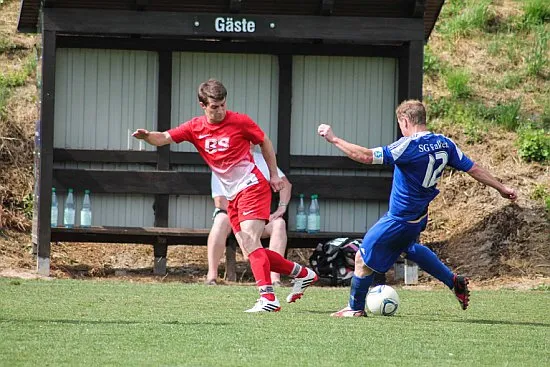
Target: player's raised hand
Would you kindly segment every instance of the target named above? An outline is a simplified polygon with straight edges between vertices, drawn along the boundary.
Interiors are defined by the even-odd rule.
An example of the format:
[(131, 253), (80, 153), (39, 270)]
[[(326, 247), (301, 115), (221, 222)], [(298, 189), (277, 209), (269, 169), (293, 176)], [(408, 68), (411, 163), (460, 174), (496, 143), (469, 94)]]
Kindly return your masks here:
[(145, 139), (148, 137), (150, 132), (148, 130), (144, 129), (138, 129), (131, 135), (134, 137), (138, 139)]
[(336, 137), (330, 125), (325, 124), (321, 124), (318, 128), (318, 134), (322, 137), (324, 137), (328, 142), (333, 143)]

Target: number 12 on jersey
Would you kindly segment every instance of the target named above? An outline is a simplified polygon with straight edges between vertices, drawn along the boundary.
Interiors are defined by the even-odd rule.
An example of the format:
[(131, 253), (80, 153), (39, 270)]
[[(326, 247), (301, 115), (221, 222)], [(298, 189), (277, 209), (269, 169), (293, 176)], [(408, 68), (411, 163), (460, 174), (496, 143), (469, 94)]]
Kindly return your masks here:
[(446, 151), (435, 152), (435, 155), (431, 154), (428, 155), (429, 161), (427, 166), (425, 176), (422, 185), (423, 187), (428, 188), (436, 185), (440, 178), (441, 172), (445, 167), (448, 161), (448, 155)]

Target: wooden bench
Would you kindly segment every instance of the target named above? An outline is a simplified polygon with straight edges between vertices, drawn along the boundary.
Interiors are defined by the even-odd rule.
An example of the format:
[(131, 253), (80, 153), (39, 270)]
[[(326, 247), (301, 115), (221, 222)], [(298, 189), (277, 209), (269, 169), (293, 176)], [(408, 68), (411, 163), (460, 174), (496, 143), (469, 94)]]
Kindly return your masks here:
[[(210, 229), (169, 228), (157, 227), (118, 227), (98, 226), (85, 228), (79, 227), (73, 228), (57, 227), (51, 228), (51, 242), (111, 243), (122, 243), (149, 244), (153, 245), (155, 259), (153, 273), (159, 275), (164, 275), (166, 271), (167, 246), (174, 245), (193, 245), (206, 246)], [(319, 243), (323, 243), (333, 238), (342, 237), (362, 238), (364, 233), (321, 232), (315, 233), (288, 231), (287, 249), (294, 248), (315, 248)], [(228, 239), (226, 251), (226, 279), (230, 281), (236, 281), (236, 273), (235, 268), (236, 244), (234, 240)]]

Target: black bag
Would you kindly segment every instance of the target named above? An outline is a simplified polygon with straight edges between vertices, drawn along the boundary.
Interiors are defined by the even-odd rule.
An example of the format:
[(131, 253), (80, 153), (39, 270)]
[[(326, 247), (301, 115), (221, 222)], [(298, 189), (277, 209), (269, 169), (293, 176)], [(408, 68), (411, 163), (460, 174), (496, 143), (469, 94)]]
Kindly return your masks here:
[(343, 238), (335, 238), (323, 244), (320, 243), (310, 257), (309, 261), (312, 268), (317, 274), (322, 282), (329, 284), (333, 286), (339, 285), (346, 286), (350, 285), (351, 279), (353, 275), (355, 259), (355, 255), (362, 243), (362, 239)]

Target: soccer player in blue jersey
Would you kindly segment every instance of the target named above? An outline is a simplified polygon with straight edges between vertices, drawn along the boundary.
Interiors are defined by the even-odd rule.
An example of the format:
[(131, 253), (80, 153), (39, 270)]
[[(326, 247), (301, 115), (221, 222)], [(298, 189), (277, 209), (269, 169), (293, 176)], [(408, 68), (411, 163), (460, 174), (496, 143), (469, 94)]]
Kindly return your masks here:
[(365, 164), (388, 164), (394, 166), (393, 185), (390, 198), (389, 210), (365, 235), (361, 246), (355, 257), (355, 267), (348, 306), (330, 316), (337, 317), (357, 317), (366, 316), (365, 307), (367, 292), (373, 280), (373, 272), (385, 273), (403, 252), (408, 259), (417, 263), (419, 267), (444, 283), (453, 290), (463, 310), (468, 307), (469, 299), (468, 278), (453, 273), (429, 248), (416, 242), (421, 231), (426, 227), (429, 203), (438, 195), (439, 191), (436, 186), (444, 168), (449, 166), (467, 173), (478, 181), (495, 189), (506, 199), (515, 200), (517, 196), (515, 190), (502, 184), (486, 170), (472, 161), (446, 136), (428, 131), (426, 125), (426, 111), (421, 101), (409, 100), (401, 103), (396, 110), (397, 118), (403, 137), (397, 141), (387, 146), (370, 149), (348, 142), (336, 136), (329, 125), (323, 124), (318, 127), (318, 134), (334, 145), (352, 159)]

